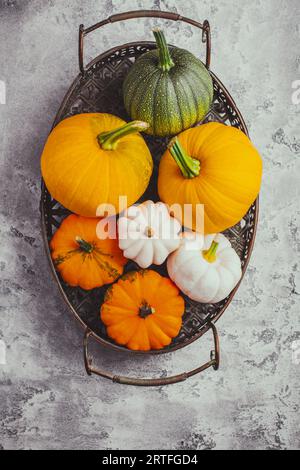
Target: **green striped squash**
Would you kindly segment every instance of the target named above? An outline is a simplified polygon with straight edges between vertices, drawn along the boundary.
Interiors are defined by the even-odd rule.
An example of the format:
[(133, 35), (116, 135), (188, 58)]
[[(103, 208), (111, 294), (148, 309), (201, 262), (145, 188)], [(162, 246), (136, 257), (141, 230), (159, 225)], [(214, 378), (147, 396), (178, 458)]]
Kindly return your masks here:
[(147, 132), (157, 136), (163, 136), (174, 135), (190, 127), (204, 118), (210, 108), (213, 97), (213, 85), (211, 76), (203, 63), (190, 52), (176, 47), (168, 47), (165, 37), (161, 30), (155, 30), (154, 34), (157, 45), (157, 49), (145, 53), (134, 63), (125, 79), (123, 87), (124, 100), (126, 111), (132, 119), (147, 122), (150, 126)]

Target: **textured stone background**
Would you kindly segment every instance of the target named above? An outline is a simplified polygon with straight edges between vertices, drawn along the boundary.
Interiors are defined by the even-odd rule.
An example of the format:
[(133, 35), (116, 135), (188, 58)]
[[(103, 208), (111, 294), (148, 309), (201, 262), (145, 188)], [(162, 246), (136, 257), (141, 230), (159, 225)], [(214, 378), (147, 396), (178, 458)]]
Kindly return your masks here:
[[(298, 0), (256, 0), (246, 3), (239, 0), (167, 1), (125, 0), (121, 1), (0, 0), (0, 78), (7, 84), (7, 105), (0, 105), (1, 121), (0, 278), (0, 338), (7, 344), (7, 365), (0, 365), (0, 442), (3, 448), (63, 449), (156, 449), (272, 449), (299, 448), (299, 364), (292, 360), (292, 347), (300, 337), (299, 312), (299, 161), (300, 157), (299, 122), (300, 105), (291, 104), (292, 82), (300, 77), (300, 10)], [(82, 360), (82, 331), (65, 306), (52, 279), (42, 244), (38, 208), (40, 193), (39, 157), (54, 116), (65, 93), (77, 72), (77, 27), (82, 22), (89, 25), (111, 14), (137, 8), (146, 8), (176, 11), (199, 20), (207, 18), (211, 21), (213, 46), (212, 68), (231, 91), (247, 121), (253, 141), (261, 151), (264, 161), (264, 180), (261, 195), (261, 215), (255, 250), (246, 276), (231, 306), (218, 324), (221, 336), (222, 366), (218, 373), (210, 371), (184, 383), (167, 388), (147, 389), (130, 388), (85, 375)], [(145, 376), (179, 372), (195, 366), (206, 359), (211, 346), (209, 337), (205, 337), (184, 350), (158, 358), (130, 359), (95, 347), (96, 360), (108, 369), (121, 373), (138, 373)], [(155, 21), (141, 20), (107, 27), (90, 37), (89, 54), (93, 56), (113, 45), (151, 37), (150, 30)], [(190, 27), (172, 23), (168, 28), (168, 40), (198, 52), (199, 34)]]

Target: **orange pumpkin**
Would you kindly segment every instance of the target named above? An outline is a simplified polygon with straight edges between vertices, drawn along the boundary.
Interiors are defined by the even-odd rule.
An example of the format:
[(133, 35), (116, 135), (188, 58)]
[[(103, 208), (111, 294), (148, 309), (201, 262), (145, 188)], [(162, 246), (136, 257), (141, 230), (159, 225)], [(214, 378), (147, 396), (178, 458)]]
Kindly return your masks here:
[[(149, 128), (148, 124), (138, 121), (127, 123), (118, 117), (108, 114), (88, 113), (75, 115), (60, 122), (53, 130), (49, 136), (43, 151), (41, 159), (41, 167), (42, 175), (48, 190), (55, 199), (72, 212), (87, 217), (103, 217), (107, 213), (111, 215), (119, 212), (135, 203), (146, 190), (152, 172), (153, 164), (150, 152), (143, 138), (138, 132)], [(123, 200), (124, 207), (119, 205), (119, 197), (127, 196), (127, 204)]]
[[(259, 154), (247, 136), (241, 131), (236, 128), (212, 122), (182, 132), (175, 140), (171, 141), (169, 148), (162, 157), (159, 168), (158, 189), (161, 200), (170, 206), (178, 203), (182, 210), (185, 204), (190, 204), (192, 209), (192, 216), (190, 221), (183, 218), (183, 211), (174, 210), (174, 214), (187, 227), (207, 234), (220, 232), (234, 225), (242, 219), (257, 196), (260, 188), (262, 173), (262, 161)], [(197, 224), (197, 204), (204, 204), (204, 227)]]
[(172, 339), (178, 335), (182, 324), (182, 316), (184, 312), (184, 301), (177, 288), (170, 279), (161, 276), (153, 270), (143, 270), (138, 272), (130, 272), (122, 277), (108, 289), (101, 310), (101, 319), (106, 326), (108, 335), (119, 344), (133, 350), (140, 350), (147, 351), (151, 349), (160, 349), (170, 344)]
[(58, 271), (65, 282), (72, 286), (79, 286), (84, 289), (89, 290), (112, 282), (120, 276), (123, 272), (123, 268), (127, 260), (123, 257), (122, 252), (119, 248), (117, 240), (109, 238), (103, 240), (98, 238), (96, 233), (97, 225), (100, 219), (82, 217), (72, 214), (67, 217), (55, 233), (50, 244), (52, 258), (57, 271)]

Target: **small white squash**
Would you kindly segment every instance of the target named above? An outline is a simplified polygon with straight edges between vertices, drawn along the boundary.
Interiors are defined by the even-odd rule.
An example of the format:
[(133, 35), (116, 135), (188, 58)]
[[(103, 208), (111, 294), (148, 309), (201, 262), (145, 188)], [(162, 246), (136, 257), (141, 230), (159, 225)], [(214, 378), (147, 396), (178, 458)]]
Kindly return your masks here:
[(241, 262), (239, 257), (225, 236), (221, 234), (211, 234), (204, 237), (193, 232), (187, 232), (183, 234), (181, 243), (179, 249), (168, 257), (167, 266), (168, 272), (170, 277), (173, 281), (187, 296), (196, 301), (204, 303), (216, 303), (226, 298), (238, 283), (242, 275)]
[(181, 225), (177, 220), (170, 216), (167, 206), (161, 202), (155, 203), (152, 201), (147, 201), (139, 205), (133, 205), (125, 211), (124, 215), (119, 218), (118, 223), (119, 246), (126, 258), (134, 260), (141, 268), (147, 268), (152, 264), (161, 265), (171, 253), (179, 247), (180, 241)]

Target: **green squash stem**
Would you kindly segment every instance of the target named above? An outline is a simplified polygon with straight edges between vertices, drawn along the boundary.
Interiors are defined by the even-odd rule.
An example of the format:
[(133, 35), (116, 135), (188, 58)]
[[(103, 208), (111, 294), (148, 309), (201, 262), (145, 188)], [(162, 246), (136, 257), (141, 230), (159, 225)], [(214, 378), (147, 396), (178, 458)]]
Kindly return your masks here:
[(106, 132), (100, 133), (97, 137), (98, 142), (100, 146), (103, 150), (114, 150), (117, 148), (118, 142), (120, 139), (127, 135), (144, 131), (150, 127), (149, 124), (141, 121), (134, 121), (127, 123), (120, 127)]
[(216, 254), (219, 243), (214, 240), (213, 240), (209, 249), (202, 252), (204, 259), (210, 263), (212, 263), (216, 261)]
[(87, 253), (91, 253), (93, 251), (93, 247), (92, 244), (89, 243), (82, 239), (81, 237), (77, 236), (76, 235), (75, 239), (81, 250)]
[(159, 54), (159, 65), (162, 70), (167, 72), (175, 65), (171, 57), (169, 49), (166, 40), (165, 36), (162, 30), (158, 29), (154, 29), (153, 32), (156, 42)]
[(185, 178), (193, 178), (199, 175), (200, 171), (200, 161), (188, 155), (185, 151), (177, 138), (172, 139), (168, 146), (170, 152), (180, 169), (182, 173)]

